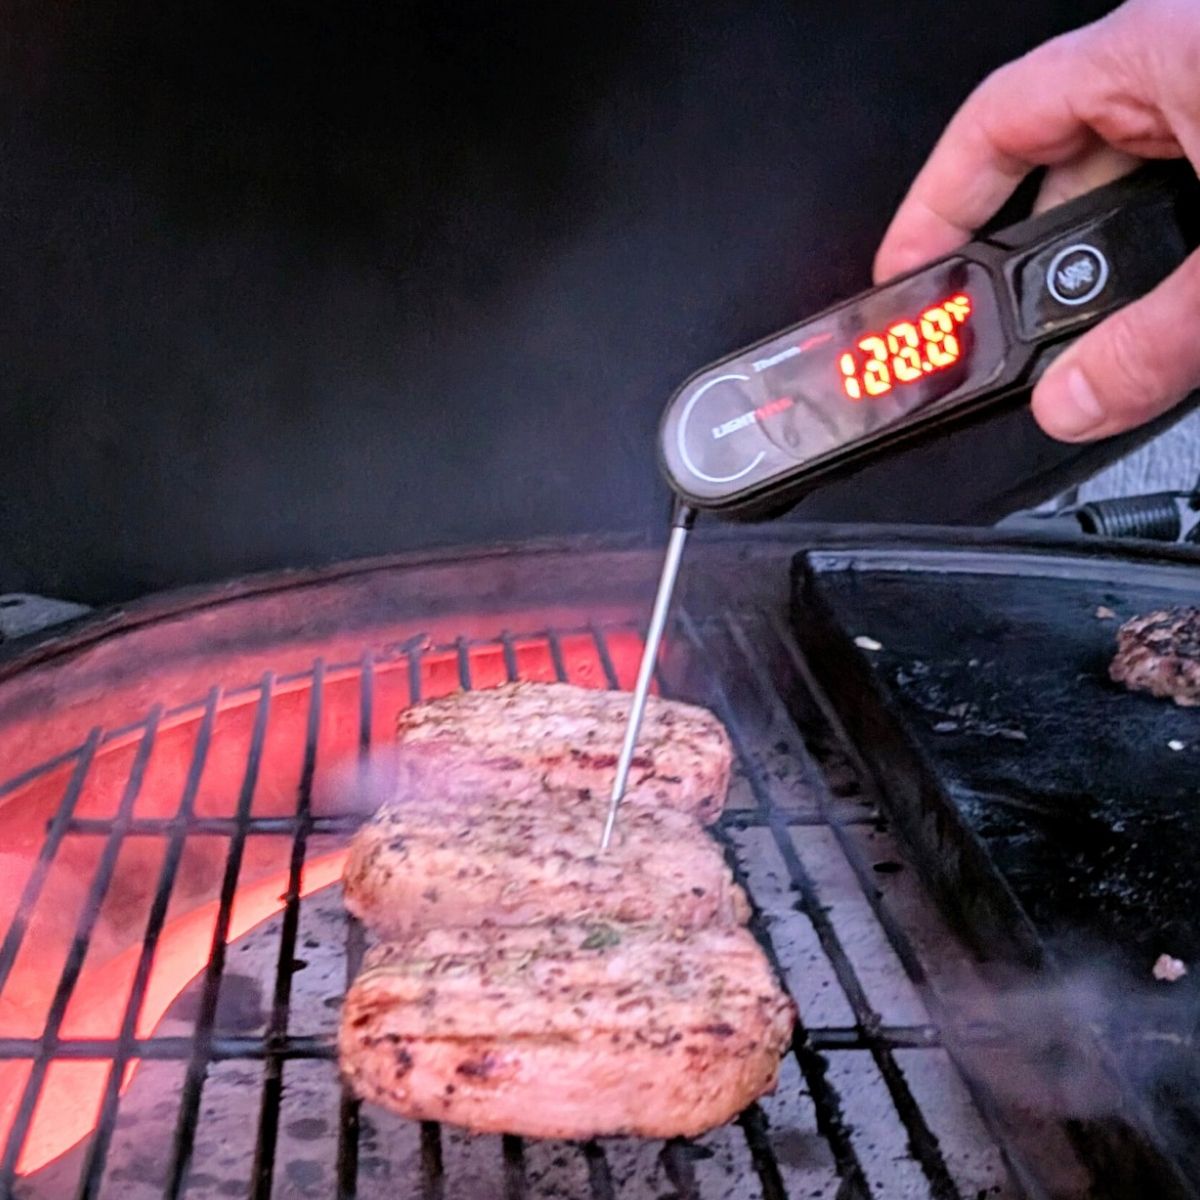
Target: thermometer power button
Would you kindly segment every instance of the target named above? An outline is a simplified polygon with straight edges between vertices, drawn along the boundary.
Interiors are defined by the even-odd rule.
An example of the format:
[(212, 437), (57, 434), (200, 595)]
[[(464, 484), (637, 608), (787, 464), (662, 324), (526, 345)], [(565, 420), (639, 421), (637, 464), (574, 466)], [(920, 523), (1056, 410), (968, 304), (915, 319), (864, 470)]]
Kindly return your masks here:
[(1094, 299), (1103, 291), (1109, 277), (1109, 266), (1107, 258), (1099, 248), (1088, 243), (1078, 242), (1062, 248), (1052, 258), (1046, 271), (1046, 286), (1051, 296), (1061, 304), (1073, 307), (1085, 304)]

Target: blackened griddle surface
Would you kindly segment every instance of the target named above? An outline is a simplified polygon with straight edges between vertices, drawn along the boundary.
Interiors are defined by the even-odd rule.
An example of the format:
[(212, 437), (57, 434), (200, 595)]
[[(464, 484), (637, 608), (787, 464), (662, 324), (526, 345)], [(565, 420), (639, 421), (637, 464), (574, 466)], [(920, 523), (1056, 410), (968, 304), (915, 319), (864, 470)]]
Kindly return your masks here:
[[(1099, 947), (1145, 974), (1162, 951), (1200, 964), (1200, 874), (1194, 862), (1200, 839), (1200, 711), (1129, 693), (1107, 678), (1118, 624), (1129, 616), (1174, 604), (1200, 603), (1200, 557), (1079, 542), (1024, 547), (991, 536), (958, 534), (906, 545), (861, 543), (818, 548), (799, 563), (797, 627), (804, 645), (821, 636), (820, 682), (844, 716), (862, 701), (859, 670), (839, 670), (838, 653), (866, 664), (887, 715), (902, 724), (958, 820), (981, 840), (989, 857), (1043, 941), (1068, 956), (1092, 954)], [(855, 636), (880, 643), (878, 651), (854, 645)]]
[[(817, 687), (831, 706), (927, 881), (984, 960), (1016, 964), (1026, 994), (1059, 998), (1077, 1029), (1063, 1046), (1039, 1039), (1045, 1008), (1020, 1006), (1012, 1011), (1033, 1053), (1050, 1055), (1065, 1079), (1099, 1052), (1121, 1082), (1122, 1102), (1077, 1110), (1112, 1130), (1141, 1129), (1200, 1193), (1200, 874), (1195, 864), (1200, 835), (1200, 711), (1125, 691), (1107, 678), (1119, 621), (1153, 609), (1200, 601), (1200, 556), (1189, 550), (1076, 539), (1023, 544), (989, 531), (836, 536), (795, 561), (794, 628)], [(1191, 963), (1191, 973), (1176, 984), (1155, 983), (1150, 970), (1161, 952)], [(1134, 1146), (1119, 1138), (1100, 1169), (1115, 1176), (1130, 1166)]]

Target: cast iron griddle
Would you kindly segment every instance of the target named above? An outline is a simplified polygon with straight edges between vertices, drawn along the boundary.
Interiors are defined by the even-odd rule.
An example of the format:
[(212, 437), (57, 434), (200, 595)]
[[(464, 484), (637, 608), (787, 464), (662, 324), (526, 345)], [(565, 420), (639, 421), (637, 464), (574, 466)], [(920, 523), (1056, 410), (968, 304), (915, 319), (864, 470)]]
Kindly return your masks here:
[[(1200, 711), (1124, 691), (1107, 674), (1119, 621), (1154, 608), (1200, 602), (1200, 555), (1189, 548), (1082, 538), (1017, 540), (994, 531), (876, 531), (827, 534), (795, 562), (793, 624), (817, 683), (876, 785), (881, 802), (911, 848), (918, 866), (982, 959), (1037, 969), (1031, 980), (1075, 980), (1071, 985), (1032, 983), (1034, 991), (1057, 988), (1083, 1024), (1099, 1035), (1145, 1122), (1149, 1115), (1159, 1144), (1200, 1191), (1200, 1056), (1196, 1052), (1200, 1007), (1200, 888)], [(1164, 951), (1191, 964), (1191, 974), (1173, 986), (1152, 980), (1152, 963)]]
[[(1161, 951), (1200, 964), (1200, 878), (1195, 852), (1200, 843), (1200, 711), (1129, 693), (1107, 678), (1119, 621), (1154, 608), (1200, 602), (1200, 557), (1189, 551), (1076, 539), (1029, 545), (987, 533), (950, 532), (921, 540), (850, 541), (817, 547), (799, 561), (797, 631), (835, 705), (886, 792), (893, 739), (873, 737), (872, 724), (892, 717), (902, 728), (933, 787), (950, 803), (945, 813), (975, 835), (1045, 945), (1067, 954), (1098, 942), (1145, 974)], [(913, 827), (925, 860), (933, 861), (940, 847)], [(879, 651), (854, 645), (855, 636), (879, 642)], [(864, 693), (863, 667), (872, 679)]]

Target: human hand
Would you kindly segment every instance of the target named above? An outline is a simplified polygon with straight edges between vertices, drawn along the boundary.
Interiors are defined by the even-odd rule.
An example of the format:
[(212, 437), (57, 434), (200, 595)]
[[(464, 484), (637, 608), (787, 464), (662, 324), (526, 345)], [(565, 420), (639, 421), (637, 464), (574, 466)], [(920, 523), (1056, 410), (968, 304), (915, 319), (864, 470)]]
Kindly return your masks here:
[[(874, 274), (878, 282), (956, 249), (992, 216), (1034, 166), (1049, 166), (1036, 208), (1049, 208), (1128, 172), (1140, 159), (1186, 157), (1200, 169), (1200, 0), (1131, 0), (1100, 21), (1052, 40), (986, 78), (954, 116), (893, 219), (876, 256)], [(1198, 250), (1154, 290), (1094, 327), (1058, 358), (1038, 384), (1031, 399), (1034, 415), (1046, 433), (1065, 441), (1091, 441), (1140, 425), (1172, 407), (1200, 384), (1200, 254)]]

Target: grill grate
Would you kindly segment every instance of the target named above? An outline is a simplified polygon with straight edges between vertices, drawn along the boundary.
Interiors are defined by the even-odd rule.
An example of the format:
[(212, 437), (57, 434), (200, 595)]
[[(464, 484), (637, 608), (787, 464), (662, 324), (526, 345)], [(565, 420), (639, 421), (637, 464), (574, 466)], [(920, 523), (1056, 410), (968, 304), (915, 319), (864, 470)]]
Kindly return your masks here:
[[(253, 1063), (259, 1071), (252, 1156), (244, 1168), (242, 1194), (258, 1198), (296, 1194), (282, 1185), (278, 1159), (289, 1063), (333, 1063), (337, 1052), (328, 1037), (292, 1032), (292, 991), (307, 864), (318, 838), (345, 840), (359, 818), (316, 815), (312, 803), (332, 685), (358, 687), (355, 744), (365, 762), (379, 715), (381, 670), (402, 674), (411, 700), (420, 700), (432, 679), (471, 688), (484, 661), (510, 680), (522, 675), (522, 652), (535, 648), (546, 660), (541, 677), (572, 678), (572, 649), (586, 638), (603, 686), (628, 686), (630, 672), (614, 652), (640, 646), (629, 628), (590, 626), (427, 647), (418, 643), (286, 675), (266, 674), (251, 686), (213, 690), (196, 703), (151, 709), (143, 721), (110, 731), (94, 729), (81, 747), (0, 786), (0, 799), (67, 767), (70, 775), (0, 948), (0, 995), (9, 981), (55, 859), (67, 838), (98, 839), (103, 846), (39, 1035), (18, 1037), (0, 1016), (0, 1065), (30, 1064), (8, 1122), (0, 1173), (0, 1194), (38, 1196), (38, 1172), (19, 1174), (52, 1063), (102, 1063), (106, 1073), (73, 1190), (82, 1198), (102, 1195), (128, 1067), (137, 1062), (177, 1062), (183, 1070), (162, 1196), (188, 1195), (205, 1082), (220, 1063)], [(942, 1200), (1021, 1195), (1003, 1145), (984, 1098), (951, 1106), (953, 1121), (934, 1121), (910, 1080), (910, 1056), (935, 1056), (940, 1070), (947, 1062), (927, 968), (928, 945), (951, 944), (941, 931), (915, 946), (864, 851), (864, 839), (877, 836), (878, 815), (861, 796), (838, 796), (809, 755), (793, 713), (804, 684), (804, 663), (784, 624), (756, 614), (699, 620), (684, 611), (658, 685), (710, 704), (731, 729), (743, 796), (726, 811), (716, 831), (755, 906), (752, 928), (798, 1000), (801, 1014), (780, 1093), (743, 1113), (734, 1133), (715, 1134), (754, 1174), (735, 1193), (784, 1200), (803, 1179), (807, 1194), (868, 1199), (916, 1195)], [(134, 838), (163, 848), (136, 962), (115, 1036), (63, 1036), (63, 1026), (123, 846)], [(193, 1029), (185, 1036), (138, 1030), (184, 855), (197, 838), (225, 847), (210, 943)], [(280, 929), (265, 1029), (252, 1035), (224, 1032), (216, 1020), (243, 864), (250, 839), (287, 839), (286, 883), (278, 898)], [(298, 692), (306, 698), (303, 749), (293, 812), (284, 816), (254, 811), (275, 705)], [(253, 718), (234, 810), (227, 816), (198, 811), (202, 780), (220, 737), (220, 715), (249, 704)], [(198, 728), (177, 811), (163, 818), (136, 812), (148, 765), (162, 731), (192, 722)], [(630, 1195), (647, 1149), (606, 1142), (573, 1147), (592, 1198)], [(704, 1146), (677, 1141), (655, 1151), (662, 1176), (678, 1198), (736, 1194), (713, 1182)], [(364, 1121), (358, 1102), (345, 1093), (338, 1102), (333, 1180), (325, 1193), (351, 1198), (359, 1193)], [(80, 815), (79, 802), (93, 764), (111, 748), (137, 746), (115, 814)], [(417, 1190), (430, 1197), (453, 1194), (444, 1130), (427, 1122), (420, 1127)], [(533, 1195), (531, 1158), (544, 1159), (516, 1137), (499, 1138), (499, 1175), (506, 1198)], [(874, 945), (894, 958), (900, 994), (914, 998), (889, 1010), (863, 975)], [(826, 888), (843, 892), (849, 907), (870, 913), (872, 926), (856, 949)], [(356, 974), (364, 948), (363, 930), (347, 918), (343, 951), (347, 982)], [(772, 772), (771, 756), (785, 756), (800, 776), (780, 782)], [(789, 1113), (810, 1109), (813, 1134), (789, 1127)], [(784, 939), (810, 945), (809, 967)]]

